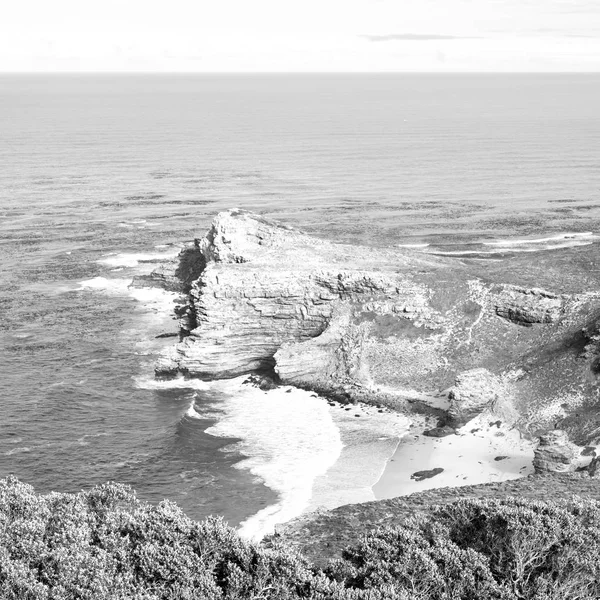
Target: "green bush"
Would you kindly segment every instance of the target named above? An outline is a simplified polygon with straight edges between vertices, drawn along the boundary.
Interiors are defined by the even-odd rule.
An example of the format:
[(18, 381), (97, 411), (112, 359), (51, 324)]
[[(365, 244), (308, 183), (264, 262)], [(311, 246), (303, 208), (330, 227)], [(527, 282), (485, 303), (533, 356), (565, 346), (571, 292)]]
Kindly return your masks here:
[(574, 499), (568, 503), (535, 502), (513, 498), (497, 500), (461, 500), (437, 508), (426, 516), (412, 518), (403, 526), (378, 530), (367, 536), (355, 547), (345, 551), (342, 559), (329, 565), (328, 575), (354, 589), (377, 589), (384, 584), (392, 586), (398, 594), (409, 593), (411, 598), (442, 600), (458, 598), (462, 599), (593, 600), (600, 598), (600, 506), (597, 502)]
[(518, 598), (535, 599), (600, 598), (600, 506), (597, 502), (574, 499), (568, 503), (535, 502), (513, 498), (501, 500), (474, 501), (462, 500), (438, 509), (429, 518), (447, 528), (447, 537), (459, 547), (472, 549), (489, 560), (490, 570), (496, 580), (504, 582)]
[(269, 549), (242, 539), (217, 517), (195, 523), (168, 499), (155, 506), (139, 501), (130, 487), (111, 483), (77, 494), (36, 495), (32, 487), (11, 477), (0, 481), (0, 598), (8, 600), (169, 600), (297, 600), (588, 600), (600, 598), (600, 505), (595, 502), (544, 503), (515, 499), (493, 500), (463, 500), (433, 509), (427, 516), (415, 517), (400, 526), (372, 531), (322, 571), (312, 567), (302, 556), (277, 541)]
[(190, 521), (175, 504), (166, 500), (155, 506), (139, 501), (131, 489), (123, 485), (107, 484), (95, 488), (88, 493), (36, 495), (31, 487), (12, 478), (0, 481), (0, 597), (4, 599), (67, 600), (133, 599), (138, 600), (179, 599), (225, 600), (243, 598), (296, 598), (295, 586), (305, 586), (304, 580), (313, 577), (305, 561), (289, 550), (267, 550), (242, 539), (219, 519), (209, 519), (201, 523)]

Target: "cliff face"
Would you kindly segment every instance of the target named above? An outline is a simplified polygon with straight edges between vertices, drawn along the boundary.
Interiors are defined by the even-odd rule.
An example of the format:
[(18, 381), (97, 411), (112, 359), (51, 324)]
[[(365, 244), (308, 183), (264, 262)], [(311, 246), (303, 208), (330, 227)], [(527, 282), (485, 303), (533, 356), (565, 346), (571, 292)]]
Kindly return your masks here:
[(568, 420), (572, 408), (595, 410), (597, 398), (597, 318), (593, 316), (597, 294), (563, 286), (555, 291), (523, 285), (506, 271), (494, 282), (489, 279), (494, 270), (476, 261), (462, 261), (418, 253), (407, 249), (381, 249), (335, 244), (317, 239), (245, 211), (233, 210), (218, 214), (206, 236), (183, 256), (179, 276), (187, 280), (187, 304), (182, 311), (182, 341), (156, 366), (159, 374), (181, 373), (202, 378), (222, 378), (263, 369), (273, 369), (283, 382), (314, 389), (334, 396), (403, 406), (417, 392), (436, 392), (455, 384), (454, 420), (464, 422), (493, 404), (497, 413), (515, 415), (534, 427), (544, 427), (557, 418)]
[[(405, 329), (414, 339), (439, 328), (444, 317), (429, 304), (429, 287), (413, 276), (414, 268), (426, 271), (447, 268), (446, 261), (391, 251), (377, 251), (327, 243), (245, 212), (229, 211), (218, 216), (205, 238), (197, 244), (204, 267), (198, 279), (192, 283), (188, 298), (188, 320), (182, 324), (187, 336), (171, 355), (171, 363), (164, 362), (158, 371), (178, 370), (193, 376), (212, 378), (226, 377), (275, 366), (281, 376), (287, 379), (284, 348), (298, 355), (301, 342), (318, 341), (303, 347), (297, 363), (290, 366), (290, 378), (306, 376), (316, 367), (319, 372), (323, 364), (302, 368), (301, 363), (312, 352), (324, 352), (323, 360), (342, 363), (342, 369), (350, 369), (350, 354), (356, 355), (359, 342), (369, 330), (380, 328), (382, 319), (388, 318), (398, 332)], [(274, 360), (278, 350), (281, 362)]]

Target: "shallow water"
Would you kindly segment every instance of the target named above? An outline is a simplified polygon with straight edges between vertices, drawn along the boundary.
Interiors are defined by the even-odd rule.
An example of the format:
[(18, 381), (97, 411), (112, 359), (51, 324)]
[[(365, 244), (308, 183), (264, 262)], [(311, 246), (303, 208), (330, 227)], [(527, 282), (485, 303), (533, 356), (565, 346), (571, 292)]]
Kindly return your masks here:
[[(375, 245), (419, 244), (427, 252), (504, 254), (597, 242), (600, 211), (598, 157), (600, 149), (600, 75), (470, 76), (401, 76), (1, 76), (0, 81), (0, 355), (0, 477), (12, 472), (41, 490), (76, 491), (110, 479), (130, 483), (145, 500), (175, 499), (192, 518), (218, 512), (236, 524), (277, 501), (278, 495), (248, 469), (236, 468), (244, 453), (251, 458), (259, 453), (261, 426), (243, 438), (226, 438), (218, 417), (227, 400), (219, 390), (152, 386), (152, 359), (162, 343), (153, 336), (175, 331), (175, 322), (159, 318), (169, 300), (130, 295), (127, 284), (164, 254), (172, 254), (181, 242), (203, 235), (216, 211), (237, 205), (336, 240)], [(191, 404), (206, 408), (190, 413)], [(232, 408), (230, 419), (241, 418)]]

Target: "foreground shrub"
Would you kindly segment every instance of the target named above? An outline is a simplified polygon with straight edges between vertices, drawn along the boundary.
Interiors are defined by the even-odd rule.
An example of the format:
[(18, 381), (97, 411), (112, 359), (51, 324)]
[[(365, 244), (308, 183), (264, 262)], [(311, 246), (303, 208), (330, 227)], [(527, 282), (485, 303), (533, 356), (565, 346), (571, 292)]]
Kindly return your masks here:
[(413, 518), (403, 526), (378, 530), (367, 536), (355, 547), (345, 551), (342, 560), (332, 563), (327, 571), (330, 576), (352, 588), (375, 590), (383, 584), (391, 585), (396, 593), (410, 593), (412, 598), (439, 600), (453, 599), (596, 600), (600, 597), (600, 506), (597, 502), (577, 500), (561, 503), (534, 502), (513, 498), (498, 500), (462, 500), (439, 507), (424, 517)]
[(219, 519), (209, 519), (201, 523), (191, 521), (173, 502), (165, 501), (155, 506), (139, 501), (130, 488), (116, 484), (100, 485), (87, 493), (36, 495), (31, 487), (12, 478), (0, 482), (0, 597), (4, 599), (60, 600), (85, 599), (134, 599), (138, 600), (187, 599), (218, 600), (245, 598), (296, 598), (295, 587), (305, 587), (305, 580), (313, 577), (304, 560), (290, 550), (266, 550), (242, 539)]
[(11, 477), (0, 481), (0, 598), (8, 600), (131, 600), (297, 600), (588, 600), (600, 598), (600, 511), (598, 503), (577, 500), (561, 504), (517, 500), (463, 500), (435, 509), (426, 516), (416, 517), (401, 526), (377, 530), (366, 536), (323, 571), (314, 570), (302, 556), (275, 541), (270, 549), (244, 540), (219, 519), (210, 518), (202, 522), (191, 521), (174, 503), (166, 500), (155, 506), (139, 501), (130, 487), (110, 483), (79, 494), (37, 495), (31, 487)]
[(366, 590), (377, 590), (385, 586), (399, 596), (414, 599), (444, 600), (453, 598), (502, 600), (512, 598), (507, 587), (495, 579), (484, 556), (469, 548), (461, 548), (447, 538), (446, 531), (424, 521), (411, 527), (399, 527), (383, 529), (367, 537), (356, 547), (345, 551), (342, 559), (331, 564), (327, 573), (334, 579), (345, 582), (346, 586)]
[(472, 549), (488, 559), (491, 572), (496, 580), (505, 582), (517, 598), (563, 599), (568, 598), (600, 598), (600, 506), (597, 502), (575, 499), (567, 504), (537, 502), (511, 498), (502, 500), (471, 501), (462, 500), (440, 508), (431, 515), (430, 522), (442, 523), (447, 529), (447, 537), (459, 547)]

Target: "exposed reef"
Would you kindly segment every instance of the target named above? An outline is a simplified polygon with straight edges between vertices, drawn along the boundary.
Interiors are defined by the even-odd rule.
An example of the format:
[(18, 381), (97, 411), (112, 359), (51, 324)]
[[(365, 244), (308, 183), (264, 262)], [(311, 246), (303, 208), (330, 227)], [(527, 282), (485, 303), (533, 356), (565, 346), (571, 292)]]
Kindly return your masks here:
[[(179, 374), (207, 379), (223, 378), (265, 370), (284, 383), (311, 389), (342, 400), (372, 402), (403, 410), (416, 407), (419, 395), (452, 388), (449, 414), (441, 426), (457, 427), (474, 418), (508, 421), (532, 435), (560, 427), (581, 444), (600, 437), (600, 414), (598, 410), (599, 335), (598, 281), (576, 249), (569, 250), (574, 265), (567, 274), (562, 262), (542, 263), (538, 273), (527, 256), (491, 262), (435, 256), (404, 248), (382, 249), (331, 243), (245, 211), (232, 210), (218, 214), (205, 237), (183, 251), (176, 278), (187, 299), (180, 309), (182, 338), (155, 367), (159, 376)], [(154, 277), (175, 286), (164, 271)]]

